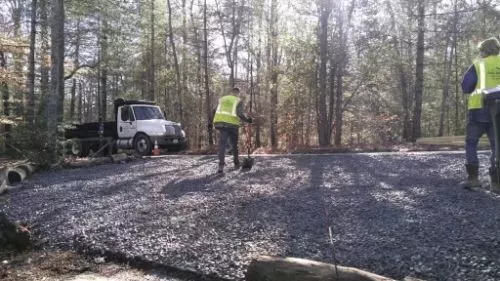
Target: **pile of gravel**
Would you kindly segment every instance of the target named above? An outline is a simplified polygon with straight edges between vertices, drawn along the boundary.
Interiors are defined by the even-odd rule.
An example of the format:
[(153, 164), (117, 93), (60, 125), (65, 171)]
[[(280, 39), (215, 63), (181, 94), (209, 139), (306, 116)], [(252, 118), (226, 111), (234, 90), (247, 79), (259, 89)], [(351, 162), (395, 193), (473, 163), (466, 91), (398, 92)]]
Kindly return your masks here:
[[(251, 258), (264, 254), (306, 258), (332, 263), (334, 257), (327, 228), (332, 229), (336, 257), (340, 265), (355, 267), (397, 279), (410, 275), (424, 280), (500, 280), (500, 196), (484, 191), (471, 192), (458, 187), (458, 182), (463, 179), (463, 154), (443, 153), (415, 153), (411, 154), (376, 154), (257, 157), (255, 167), (249, 172), (228, 171), (224, 176), (215, 176), (216, 160), (212, 156), (173, 156), (132, 163), (40, 173), (23, 183), (21, 188), (11, 193), (6, 210), (12, 217), (29, 221), (49, 245), (60, 247), (82, 247), (116, 253), (226, 278), (241, 279)], [(480, 155), (482, 163), (488, 163), (487, 155)]]

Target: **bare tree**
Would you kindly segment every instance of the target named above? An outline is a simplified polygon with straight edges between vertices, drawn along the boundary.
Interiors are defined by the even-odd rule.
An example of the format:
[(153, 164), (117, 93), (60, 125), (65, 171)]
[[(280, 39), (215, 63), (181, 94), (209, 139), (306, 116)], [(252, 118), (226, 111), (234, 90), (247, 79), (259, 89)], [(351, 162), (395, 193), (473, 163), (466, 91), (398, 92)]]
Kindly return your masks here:
[(319, 3), (320, 16), (319, 23), (320, 27), (319, 36), (320, 59), (319, 72), (319, 82), (318, 111), (317, 127), (318, 131), (319, 143), (320, 146), (325, 146), (329, 145), (328, 128), (330, 125), (327, 121), (326, 101), (327, 81), (328, 44), (328, 21), (331, 11), (330, 0), (320, 0)]
[(277, 0), (271, 0), (271, 20), (270, 24), (271, 38), (271, 54), (270, 77), (271, 88), (270, 105), (270, 135), (271, 145), (273, 149), (276, 149), (278, 145), (277, 131), (278, 119), (277, 113), (278, 101), (278, 76), (279, 72), (278, 67), (278, 29)]
[(417, 44), (416, 70), (415, 83), (415, 104), (413, 113), (412, 134), (412, 141), (415, 142), (421, 135), (421, 120), (423, 87), (424, 61), (425, 41), (424, 43), (425, 25), (425, 0), (418, 0), (418, 21)]
[(213, 139), (213, 130), (211, 125), (212, 121), (212, 109), (210, 93), (209, 82), (209, 70), (208, 66), (209, 64), (208, 59), (209, 55), (208, 50), (208, 40), (207, 17), (207, 5), (206, 0), (204, 0), (203, 12), (204, 32), (204, 73), (205, 95), (206, 99), (205, 103), (206, 109), (207, 125), (207, 129), (209, 149), (211, 150), (214, 144)]
[(51, 3), (52, 12), (51, 19), (51, 60), (52, 64), (51, 69), (51, 88), (48, 96), (47, 113), (47, 131), (50, 151), (52, 151), (54, 160), (57, 152), (57, 124), (59, 114), (60, 116), (58, 101), (59, 103), (59, 97), (64, 94), (64, 18), (64, 0), (52, 0)]
[(168, 12), (168, 23), (169, 35), (170, 43), (172, 47), (172, 53), (174, 60), (174, 64), (176, 75), (178, 102), (178, 106), (176, 107), (178, 110), (179, 117), (182, 123), (184, 121), (183, 114), (182, 88), (181, 80), (181, 76), (180, 69), (177, 56), (173, 30), (172, 21), (172, 12), (171, 1), (167, 0)]
[(28, 99), (26, 108), (27, 122), (30, 126), (34, 126), (35, 116), (34, 112), (35, 102), (35, 50), (36, 36), (37, 0), (32, 0), (31, 11), (31, 20), (30, 43), (28, 65), (29, 69), (27, 82), (28, 90), (27, 99)]

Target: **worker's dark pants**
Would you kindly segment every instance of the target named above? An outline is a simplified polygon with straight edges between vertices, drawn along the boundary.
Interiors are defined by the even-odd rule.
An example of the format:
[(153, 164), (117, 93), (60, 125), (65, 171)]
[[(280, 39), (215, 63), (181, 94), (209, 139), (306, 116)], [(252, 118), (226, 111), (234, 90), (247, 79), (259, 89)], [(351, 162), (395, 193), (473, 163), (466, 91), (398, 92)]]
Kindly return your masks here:
[(229, 139), (232, 148), (233, 156), (233, 160), (235, 164), (239, 164), (238, 153), (238, 144), (239, 128), (222, 127), (224, 128), (217, 128), (220, 132), (219, 142), (218, 147), (218, 151), (219, 165), (225, 165), (225, 154), (226, 146)]
[(486, 133), (488, 137), (490, 144), (491, 151), (490, 162), (490, 167), (495, 167), (495, 149), (494, 130), (492, 122), (480, 122), (472, 120), (468, 120), (466, 134), (465, 146), (466, 156), (466, 164), (470, 164), (474, 165), (479, 166), (479, 162), (477, 154), (477, 148), (480, 138)]

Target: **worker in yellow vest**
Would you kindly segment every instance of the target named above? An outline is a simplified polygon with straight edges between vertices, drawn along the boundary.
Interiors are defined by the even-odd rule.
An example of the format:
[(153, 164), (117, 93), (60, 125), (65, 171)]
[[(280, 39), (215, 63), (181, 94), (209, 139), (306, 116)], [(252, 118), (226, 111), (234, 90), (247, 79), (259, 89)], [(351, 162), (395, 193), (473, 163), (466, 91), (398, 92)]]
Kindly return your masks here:
[(252, 123), (252, 118), (246, 117), (243, 112), (243, 102), (240, 96), (240, 89), (235, 87), (232, 91), (232, 95), (227, 95), (220, 98), (216, 109), (214, 113), (213, 121), (213, 125), (220, 133), (218, 148), (218, 159), (219, 157), (218, 173), (222, 173), (225, 165), (225, 151), (228, 140), (229, 140), (232, 147), (233, 158), (235, 169), (239, 169), (240, 165), (238, 153), (238, 143), (240, 120), (248, 123)]
[(488, 107), (483, 105), (482, 94), (482, 90), (500, 85), (500, 43), (496, 38), (492, 37), (480, 43), (478, 47), (480, 59), (472, 64), (464, 76), (461, 84), (463, 92), (468, 95), (468, 102), (467, 123), (465, 144), (466, 156), (466, 162), (465, 167), (468, 175), (466, 181), (462, 182), (463, 187), (471, 189), (481, 186), (479, 179), (479, 162), (477, 154), (477, 148), (479, 140), (485, 132), (489, 139), (491, 150), (490, 165), (489, 170), (491, 191), (500, 191), (500, 187), (498, 177), (495, 166), (495, 150), (494, 129), (490, 113)]

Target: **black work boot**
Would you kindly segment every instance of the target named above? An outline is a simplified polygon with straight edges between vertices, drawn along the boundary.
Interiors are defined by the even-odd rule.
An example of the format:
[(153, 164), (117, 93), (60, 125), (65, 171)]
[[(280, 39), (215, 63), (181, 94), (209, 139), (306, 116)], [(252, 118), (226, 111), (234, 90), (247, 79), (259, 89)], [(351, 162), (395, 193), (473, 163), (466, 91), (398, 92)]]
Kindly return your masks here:
[(222, 173), (224, 172), (224, 168), (225, 164), (221, 163), (219, 163), (217, 173), (221, 174)]
[(468, 176), (466, 181), (461, 182), (461, 186), (465, 188), (470, 189), (476, 188), (481, 186), (479, 179), (479, 165), (467, 164), (465, 165)]
[(497, 193), (500, 193), (500, 182), (498, 173), (496, 168), (492, 167), (489, 168), (490, 182), (490, 191)]

